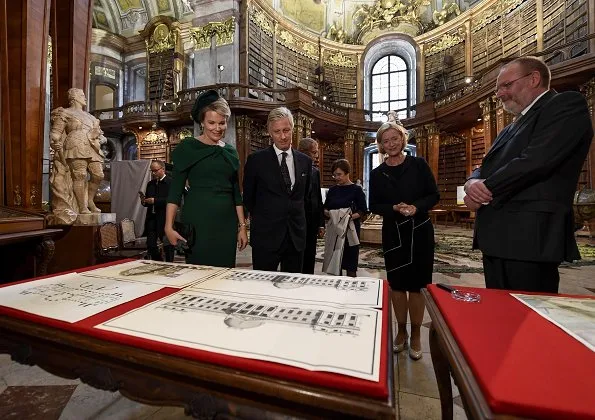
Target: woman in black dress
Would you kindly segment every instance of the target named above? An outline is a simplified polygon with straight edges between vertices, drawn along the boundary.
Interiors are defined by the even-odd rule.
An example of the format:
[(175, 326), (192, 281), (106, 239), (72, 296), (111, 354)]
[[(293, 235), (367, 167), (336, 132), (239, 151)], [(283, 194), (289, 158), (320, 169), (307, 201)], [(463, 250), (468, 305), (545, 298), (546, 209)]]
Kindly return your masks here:
[[(361, 218), (367, 214), (367, 208), (365, 195), (361, 187), (351, 182), (349, 175), (351, 168), (349, 162), (345, 159), (339, 159), (332, 163), (332, 175), (337, 184), (329, 189), (324, 205), (324, 213), (327, 218), (330, 216), (329, 210), (345, 208), (351, 208), (353, 212), (351, 218), (354, 223), (358, 239), (360, 235)], [(347, 271), (347, 276), (356, 277), (359, 254), (359, 245), (350, 246), (346, 243), (344, 247), (341, 268)]]
[(379, 151), (387, 156), (384, 162), (372, 171), (370, 177), (370, 209), (373, 213), (383, 216), (382, 240), (387, 277), (392, 290), (391, 297), (398, 325), (398, 330), (393, 347), (395, 352), (399, 352), (408, 347), (408, 336), (406, 328), (408, 312), (411, 320), (411, 337), (408, 355), (415, 360), (422, 358), (420, 332), (425, 306), (420, 290), (432, 281), (434, 250), (434, 230), (427, 212), (439, 201), (439, 194), (433, 174), (424, 159), (405, 155), (403, 151), (407, 143), (407, 132), (404, 127), (393, 122), (386, 122), (379, 128), (376, 139)]

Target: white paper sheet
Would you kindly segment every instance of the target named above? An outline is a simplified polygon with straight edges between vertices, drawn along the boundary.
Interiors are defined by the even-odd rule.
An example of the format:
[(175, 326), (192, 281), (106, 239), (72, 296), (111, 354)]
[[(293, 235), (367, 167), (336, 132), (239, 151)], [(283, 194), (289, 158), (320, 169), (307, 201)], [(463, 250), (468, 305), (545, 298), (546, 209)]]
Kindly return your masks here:
[(294, 304), (286, 301), (267, 299), (245, 299), (222, 294), (193, 291), (186, 289), (96, 326), (101, 329), (172, 344), (235, 356), (277, 362), (314, 371), (328, 371), (374, 381), (379, 381), (380, 350), (382, 325), (382, 314), (380, 310), (326, 305)]
[(567, 333), (588, 347), (591, 351), (595, 351), (595, 299), (583, 298), (576, 298), (557, 296), (511, 294), (511, 295), (546, 319), (559, 327)]
[(115, 280), (86, 277), (76, 273), (63, 275), (14, 285), (0, 288), (0, 305), (51, 318), (73, 323), (139, 297), (149, 294), (162, 288), (163, 286), (125, 282)]
[(382, 280), (374, 278), (318, 275), (312, 275), (252, 270), (232, 269), (195, 284), (188, 289), (195, 290), (205, 290), (237, 294), (247, 298), (265, 297), (290, 299), (294, 302), (333, 304), (382, 308)]
[(131, 281), (144, 283), (157, 284), (169, 287), (180, 288), (184, 287), (224, 271), (229, 270), (228, 268), (215, 267), (187, 264), (171, 263), (147, 260), (137, 260), (129, 262), (84, 272), (80, 275), (116, 279), (127, 281)]

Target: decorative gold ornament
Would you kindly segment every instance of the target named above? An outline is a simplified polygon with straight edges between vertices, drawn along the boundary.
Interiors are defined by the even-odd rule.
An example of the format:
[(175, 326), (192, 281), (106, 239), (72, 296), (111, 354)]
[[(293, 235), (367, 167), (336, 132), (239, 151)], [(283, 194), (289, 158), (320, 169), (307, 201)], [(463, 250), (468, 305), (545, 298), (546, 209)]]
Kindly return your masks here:
[(191, 37), (195, 45), (195, 49), (199, 50), (202, 49), (207, 49), (211, 47), (211, 37), (216, 36), (216, 46), (227, 45), (233, 43), (233, 40), (235, 32), (235, 18), (233, 16), (222, 22), (211, 22), (201, 27), (190, 28)]
[(165, 23), (161, 23), (156, 25), (150, 38), (145, 40), (146, 45), (149, 53), (157, 53), (171, 49), (175, 48), (177, 37), (177, 31), (170, 31), (169, 27)]
[(357, 39), (360, 40), (363, 34), (377, 28), (383, 30), (389, 28), (395, 28), (402, 23), (408, 23), (413, 25), (418, 28), (418, 34), (422, 32), (424, 25), (421, 19), (421, 15), (430, 4), (430, 0), (378, 0), (372, 5), (363, 5), (357, 8), (353, 16), (354, 22), (358, 31)]
[(326, 38), (327, 38), (336, 42), (341, 43), (353, 44), (354, 43), (351, 37), (346, 34), (342, 27), (340, 23), (334, 22), (329, 29), (327, 33)]
[(331, 55), (326, 59), (324, 63), (328, 65), (332, 65), (336, 66), (353, 68), (357, 67), (357, 63), (355, 57), (356, 56), (350, 56), (344, 55), (340, 50), (336, 53)]
[(293, 34), (286, 30), (278, 28), (276, 35), (277, 42), (283, 45), (289, 49), (293, 51), (313, 59), (318, 59), (318, 47), (314, 44), (305, 40), (305, 39), (298, 38)]
[(507, 14), (514, 9), (524, 2), (526, 0), (500, 0), (502, 1), (496, 2), (478, 15), (476, 19), (475, 17), (472, 22), (472, 31), (475, 32), (481, 29), (493, 21), (497, 19), (502, 16)]
[(458, 32), (452, 33), (447, 33), (442, 36), (438, 41), (431, 43), (425, 45), (424, 52), (424, 56), (430, 56), (432, 55), (450, 48), (464, 41), (465, 39), (464, 28), (459, 28)]
[(274, 32), (274, 26), (273, 22), (263, 11), (258, 9), (253, 6), (249, 14), (250, 20), (251, 20), (266, 33), (270, 36), (272, 36)]
[(32, 207), (36, 206), (38, 192), (36, 184), (31, 184), (30, 201), (30, 203)]
[(19, 185), (16, 185), (13, 193), (14, 194), (13, 201), (14, 206), (20, 207), (22, 204), (21, 189)]
[(188, 137), (193, 137), (193, 133), (188, 129), (182, 129), (178, 134), (178, 138), (181, 140)]
[(143, 144), (148, 143), (163, 143), (167, 142), (167, 138), (165, 132), (161, 131), (162, 132), (156, 132), (152, 130), (145, 137), (142, 142)]
[(455, 17), (460, 15), (461, 12), (457, 3), (450, 3), (445, 5), (444, 5), (441, 11), (434, 10), (433, 15), (433, 22), (436, 27), (440, 26), (449, 21)]

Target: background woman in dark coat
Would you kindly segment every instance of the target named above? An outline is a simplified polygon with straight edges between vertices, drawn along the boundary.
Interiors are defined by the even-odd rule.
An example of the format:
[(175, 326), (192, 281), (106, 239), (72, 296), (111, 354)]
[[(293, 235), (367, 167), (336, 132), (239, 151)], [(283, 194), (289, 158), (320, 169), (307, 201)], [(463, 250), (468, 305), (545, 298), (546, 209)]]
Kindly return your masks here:
[(387, 277), (392, 290), (391, 297), (398, 324), (398, 330), (394, 345), (394, 351), (399, 352), (408, 347), (408, 334), (406, 328), (408, 312), (411, 320), (411, 339), (409, 349), (409, 356), (416, 361), (422, 357), (420, 334), (425, 306), (420, 290), (432, 281), (434, 250), (434, 231), (427, 212), (440, 200), (437, 185), (429, 167), (424, 159), (405, 155), (403, 151), (407, 143), (407, 132), (404, 127), (393, 122), (386, 122), (377, 131), (377, 143), (379, 151), (387, 156), (384, 162), (371, 172), (370, 183), (370, 211), (383, 217), (382, 239)]
[[(353, 220), (358, 239), (360, 236), (360, 228), (362, 219), (367, 213), (366, 198), (361, 186), (354, 184), (350, 179), (351, 164), (345, 159), (339, 159), (332, 163), (331, 171), (337, 185), (331, 187), (327, 193), (324, 205), (324, 213), (326, 218), (330, 217), (329, 210), (334, 210), (344, 208), (351, 208), (353, 212), (350, 218)], [(341, 265), (341, 269), (346, 271), (348, 277), (356, 277), (359, 255), (359, 245), (354, 245), (350, 246), (345, 243)]]

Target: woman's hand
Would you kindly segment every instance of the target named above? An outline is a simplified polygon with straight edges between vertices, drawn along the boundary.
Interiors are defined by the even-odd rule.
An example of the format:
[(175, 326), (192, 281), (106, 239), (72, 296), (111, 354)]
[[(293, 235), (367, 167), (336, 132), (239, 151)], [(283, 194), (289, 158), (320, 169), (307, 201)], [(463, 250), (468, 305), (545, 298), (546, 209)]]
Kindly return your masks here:
[(415, 215), (417, 211), (417, 209), (414, 205), (410, 205), (402, 202), (392, 207), (394, 210), (407, 217), (411, 217)]
[(164, 232), (169, 242), (174, 246), (176, 246), (179, 239), (180, 240), (184, 242), (188, 242), (182, 236), (171, 227), (165, 227)]
[(248, 243), (248, 239), (246, 227), (242, 226), (241, 228), (240, 226), (237, 236), (237, 246), (239, 251), (241, 251), (245, 249)]

